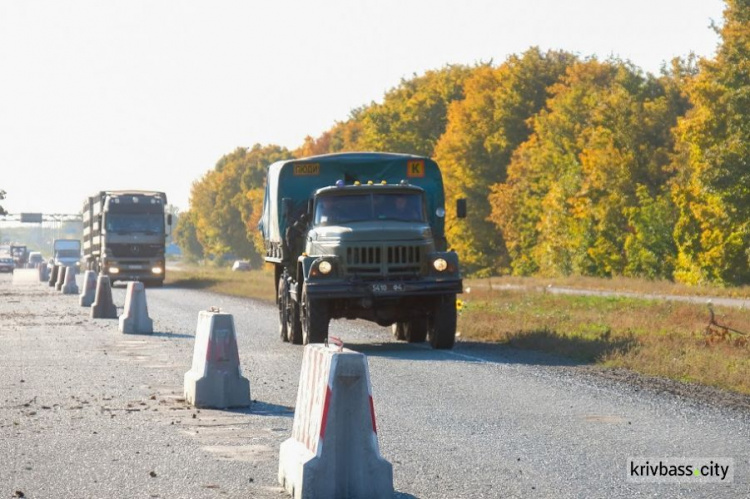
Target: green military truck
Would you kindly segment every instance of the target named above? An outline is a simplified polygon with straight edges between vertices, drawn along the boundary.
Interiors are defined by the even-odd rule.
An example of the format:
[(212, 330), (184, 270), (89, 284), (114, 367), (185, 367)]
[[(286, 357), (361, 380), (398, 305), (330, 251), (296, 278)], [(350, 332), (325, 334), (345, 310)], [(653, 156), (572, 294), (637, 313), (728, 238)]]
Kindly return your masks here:
[[(383, 326), (391, 326), (396, 339), (422, 343), (428, 338), (433, 348), (450, 349), (454, 345), (456, 329), (456, 294), (463, 292), (457, 253), (448, 250), (445, 235), (445, 212), (442, 176), (436, 163), (427, 157), (386, 153), (342, 153), (275, 162), (268, 168), (264, 207), (259, 227), (264, 237), (267, 262), (274, 264), (281, 339), (296, 344), (318, 343), (327, 341), (330, 320), (340, 318), (369, 320)], [(465, 203), (459, 203), (459, 217), (465, 216)]]

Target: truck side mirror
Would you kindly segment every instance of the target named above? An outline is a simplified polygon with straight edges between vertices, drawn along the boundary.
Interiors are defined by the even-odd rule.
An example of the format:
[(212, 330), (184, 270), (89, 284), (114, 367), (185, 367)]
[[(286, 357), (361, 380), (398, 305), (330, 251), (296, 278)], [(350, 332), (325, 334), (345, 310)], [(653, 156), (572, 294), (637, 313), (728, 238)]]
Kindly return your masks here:
[(456, 208), (457, 218), (466, 218), (467, 214), (467, 201), (465, 198), (461, 198), (456, 200)]
[(172, 214), (168, 214), (167, 217), (167, 225), (171, 226), (172, 224)]
[(312, 198), (307, 200), (307, 210), (308, 220), (312, 219), (313, 209), (313, 205), (314, 201)]
[(282, 216), (287, 223), (289, 223), (292, 215), (293, 206), (293, 202), (291, 198), (282, 198)]

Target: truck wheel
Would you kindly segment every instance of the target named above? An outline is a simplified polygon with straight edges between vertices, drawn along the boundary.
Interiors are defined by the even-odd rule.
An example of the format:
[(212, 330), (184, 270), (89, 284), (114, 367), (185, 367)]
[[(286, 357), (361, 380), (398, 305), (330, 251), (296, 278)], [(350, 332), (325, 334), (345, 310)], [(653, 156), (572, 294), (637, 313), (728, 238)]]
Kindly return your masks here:
[(288, 298), (289, 307), (288, 308), (287, 334), (290, 342), (295, 345), (299, 345), (303, 343), (303, 336), (299, 304)]
[(391, 326), (393, 335), (396, 340), (401, 340), (401, 341), (405, 340), (405, 330), (408, 324), (404, 322), (396, 322)]
[(424, 317), (417, 318), (413, 318), (405, 324), (405, 328), (404, 335), (407, 342), (412, 343), (420, 343), (425, 341), (428, 330), (428, 320)]
[(278, 287), (278, 299), (279, 321), (279, 333), (280, 337), (283, 342), (289, 342), (288, 331), (288, 302), (287, 283), (283, 276), (279, 278)]
[(454, 345), (457, 323), (456, 298), (454, 293), (449, 295), (445, 295), (436, 300), (432, 316), (429, 323), (429, 335), (430, 343), (434, 349), (452, 349)]
[(302, 292), (301, 316), (303, 344), (322, 343), (328, 338), (329, 315), (327, 307), (327, 303), (323, 300), (318, 300), (310, 299), (307, 292), (307, 286), (305, 285)]

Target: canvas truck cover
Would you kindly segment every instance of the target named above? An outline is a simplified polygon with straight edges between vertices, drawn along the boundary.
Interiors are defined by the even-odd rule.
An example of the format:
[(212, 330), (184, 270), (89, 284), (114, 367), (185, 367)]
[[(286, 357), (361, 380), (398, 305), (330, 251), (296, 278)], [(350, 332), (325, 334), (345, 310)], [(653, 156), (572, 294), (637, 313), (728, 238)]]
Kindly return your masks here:
[(282, 212), (282, 199), (289, 198), (293, 202), (292, 220), (305, 212), (308, 201), (318, 189), (334, 185), (337, 180), (343, 180), (347, 186), (357, 181), (365, 184), (369, 181), (376, 183), (398, 184), (403, 180), (411, 184), (422, 188), (425, 192), (430, 225), (435, 237), (444, 237), (444, 218), (436, 216), (436, 210), (440, 208), (444, 209), (444, 198), (442, 177), (437, 164), (429, 158), (404, 154), (384, 153), (339, 153), (275, 162), (268, 169), (263, 213), (258, 225), (267, 243), (280, 243), (287, 227)]

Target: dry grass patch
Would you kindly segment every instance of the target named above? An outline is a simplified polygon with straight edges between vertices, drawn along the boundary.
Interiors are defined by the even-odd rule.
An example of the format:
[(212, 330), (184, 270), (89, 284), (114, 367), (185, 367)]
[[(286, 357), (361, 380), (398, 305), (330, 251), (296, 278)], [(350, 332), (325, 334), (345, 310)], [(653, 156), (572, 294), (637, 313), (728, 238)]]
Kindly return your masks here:
[[(705, 333), (710, 315), (707, 306), (679, 302), (613, 297), (556, 295), (539, 291), (488, 291), (474, 288), (470, 294), (463, 295), (465, 306), (459, 320), (459, 329), (464, 339), (504, 343), (520, 348), (547, 351), (583, 362), (612, 367), (623, 367), (645, 374), (701, 383), (750, 394), (750, 350), (744, 336), (733, 334), (723, 337), (715, 335), (707, 337)], [(715, 307), (718, 322), (741, 331), (750, 331), (750, 311)]]

